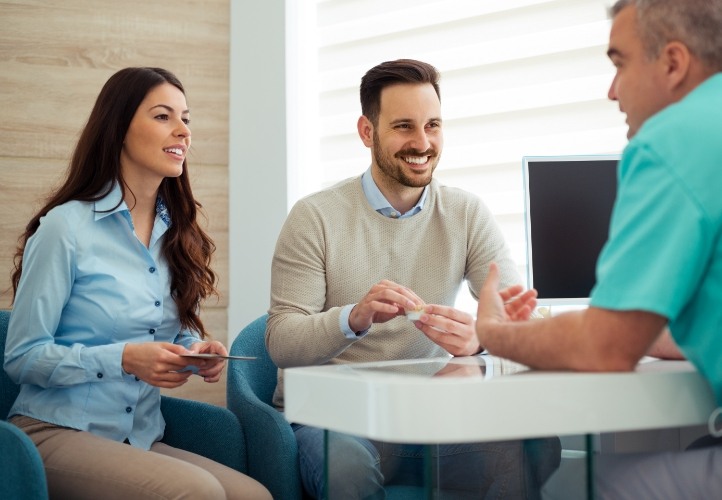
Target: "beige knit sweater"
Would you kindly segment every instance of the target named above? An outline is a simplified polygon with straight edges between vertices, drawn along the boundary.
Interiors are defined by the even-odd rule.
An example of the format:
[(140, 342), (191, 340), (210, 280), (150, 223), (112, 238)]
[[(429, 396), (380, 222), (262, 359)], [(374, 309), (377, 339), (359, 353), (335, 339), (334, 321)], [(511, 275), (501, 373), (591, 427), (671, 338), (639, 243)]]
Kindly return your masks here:
[(292, 209), (280, 233), (272, 263), (271, 304), (266, 335), (266, 344), (272, 358), (279, 368), (274, 404), (283, 409), (283, 368), (311, 365), (436, 357), (449, 355), (402, 316), (382, 324), (373, 324), (367, 335), (357, 339), (349, 339), (340, 331), (339, 314), (343, 306), (357, 303), (379, 280), (388, 279), (408, 287), (427, 303), (453, 305), (461, 285), (467, 280), (474, 298), (484, 281), (491, 261), (500, 265), (502, 287), (521, 282), (502, 235), (487, 207), (476, 197), (462, 190), (443, 186), (433, 179), (423, 210), (408, 219), (392, 219), (377, 213), (369, 204), (363, 193), (360, 175), (302, 199)]

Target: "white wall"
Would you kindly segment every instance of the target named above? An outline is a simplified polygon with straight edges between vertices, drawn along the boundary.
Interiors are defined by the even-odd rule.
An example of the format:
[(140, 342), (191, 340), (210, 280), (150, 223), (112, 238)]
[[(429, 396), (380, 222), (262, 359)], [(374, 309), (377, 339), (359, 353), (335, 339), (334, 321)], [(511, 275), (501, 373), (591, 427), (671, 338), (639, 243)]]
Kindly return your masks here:
[(272, 255), (278, 233), (287, 214), (287, 160), (285, 47), (286, 43), (285, 1), (272, 1), (232, 0), (231, 4), (229, 158), (229, 274), (228, 339), (229, 345), (243, 326), (267, 311), (270, 299), (270, 272)]

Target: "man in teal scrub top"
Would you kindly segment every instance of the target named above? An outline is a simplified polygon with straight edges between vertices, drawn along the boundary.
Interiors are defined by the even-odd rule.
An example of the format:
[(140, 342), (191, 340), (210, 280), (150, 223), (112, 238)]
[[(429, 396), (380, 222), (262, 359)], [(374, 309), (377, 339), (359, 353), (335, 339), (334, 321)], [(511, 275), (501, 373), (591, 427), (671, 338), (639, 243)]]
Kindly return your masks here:
[[(494, 264), (480, 297), (476, 328), (480, 342), (489, 352), (540, 369), (570, 369), (584, 371), (631, 371), (668, 326), (676, 344), (707, 380), (722, 408), (722, 0), (620, 0), (611, 8), (612, 22), (608, 53), (617, 70), (608, 94), (627, 116), (629, 143), (620, 162), (618, 195), (611, 222), (610, 236), (597, 264), (597, 280), (588, 309), (547, 319), (519, 323), (508, 321), (498, 295)], [(722, 493), (722, 445), (672, 453), (602, 457), (595, 475), (599, 498), (719, 498)], [(531, 298), (524, 307), (535, 306)]]

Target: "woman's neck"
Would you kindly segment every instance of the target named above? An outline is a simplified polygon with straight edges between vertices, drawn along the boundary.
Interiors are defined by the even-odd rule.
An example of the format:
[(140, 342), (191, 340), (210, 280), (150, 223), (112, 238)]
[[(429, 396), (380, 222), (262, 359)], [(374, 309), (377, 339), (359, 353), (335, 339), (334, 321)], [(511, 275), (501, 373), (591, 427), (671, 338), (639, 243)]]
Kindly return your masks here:
[(126, 182), (124, 200), (130, 211), (136, 236), (147, 247), (149, 247), (156, 214), (156, 203), (158, 192), (158, 188), (150, 189), (146, 186), (142, 187), (132, 187)]

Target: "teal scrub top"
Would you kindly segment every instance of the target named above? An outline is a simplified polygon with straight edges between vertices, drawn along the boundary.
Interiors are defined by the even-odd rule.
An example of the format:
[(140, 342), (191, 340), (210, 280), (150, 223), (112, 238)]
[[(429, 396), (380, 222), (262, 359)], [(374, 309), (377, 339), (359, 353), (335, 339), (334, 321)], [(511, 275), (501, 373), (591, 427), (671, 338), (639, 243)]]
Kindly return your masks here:
[(609, 238), (597, 262), (597, 284), (591, 294), (590, 305), (611, 310), (640, 310), (652, 312), (666, 317), (673, 337), (685, 355), (708, 381), (713, 389), (718, 405), (722, 406), (722, 242), (719, 237), (722, 227), (722, 93), (722, 74), (718, 73), (704, 82), (684, 98), (648, 119), (629, 143), (620, 161), (617, 198), (612, 216)]

